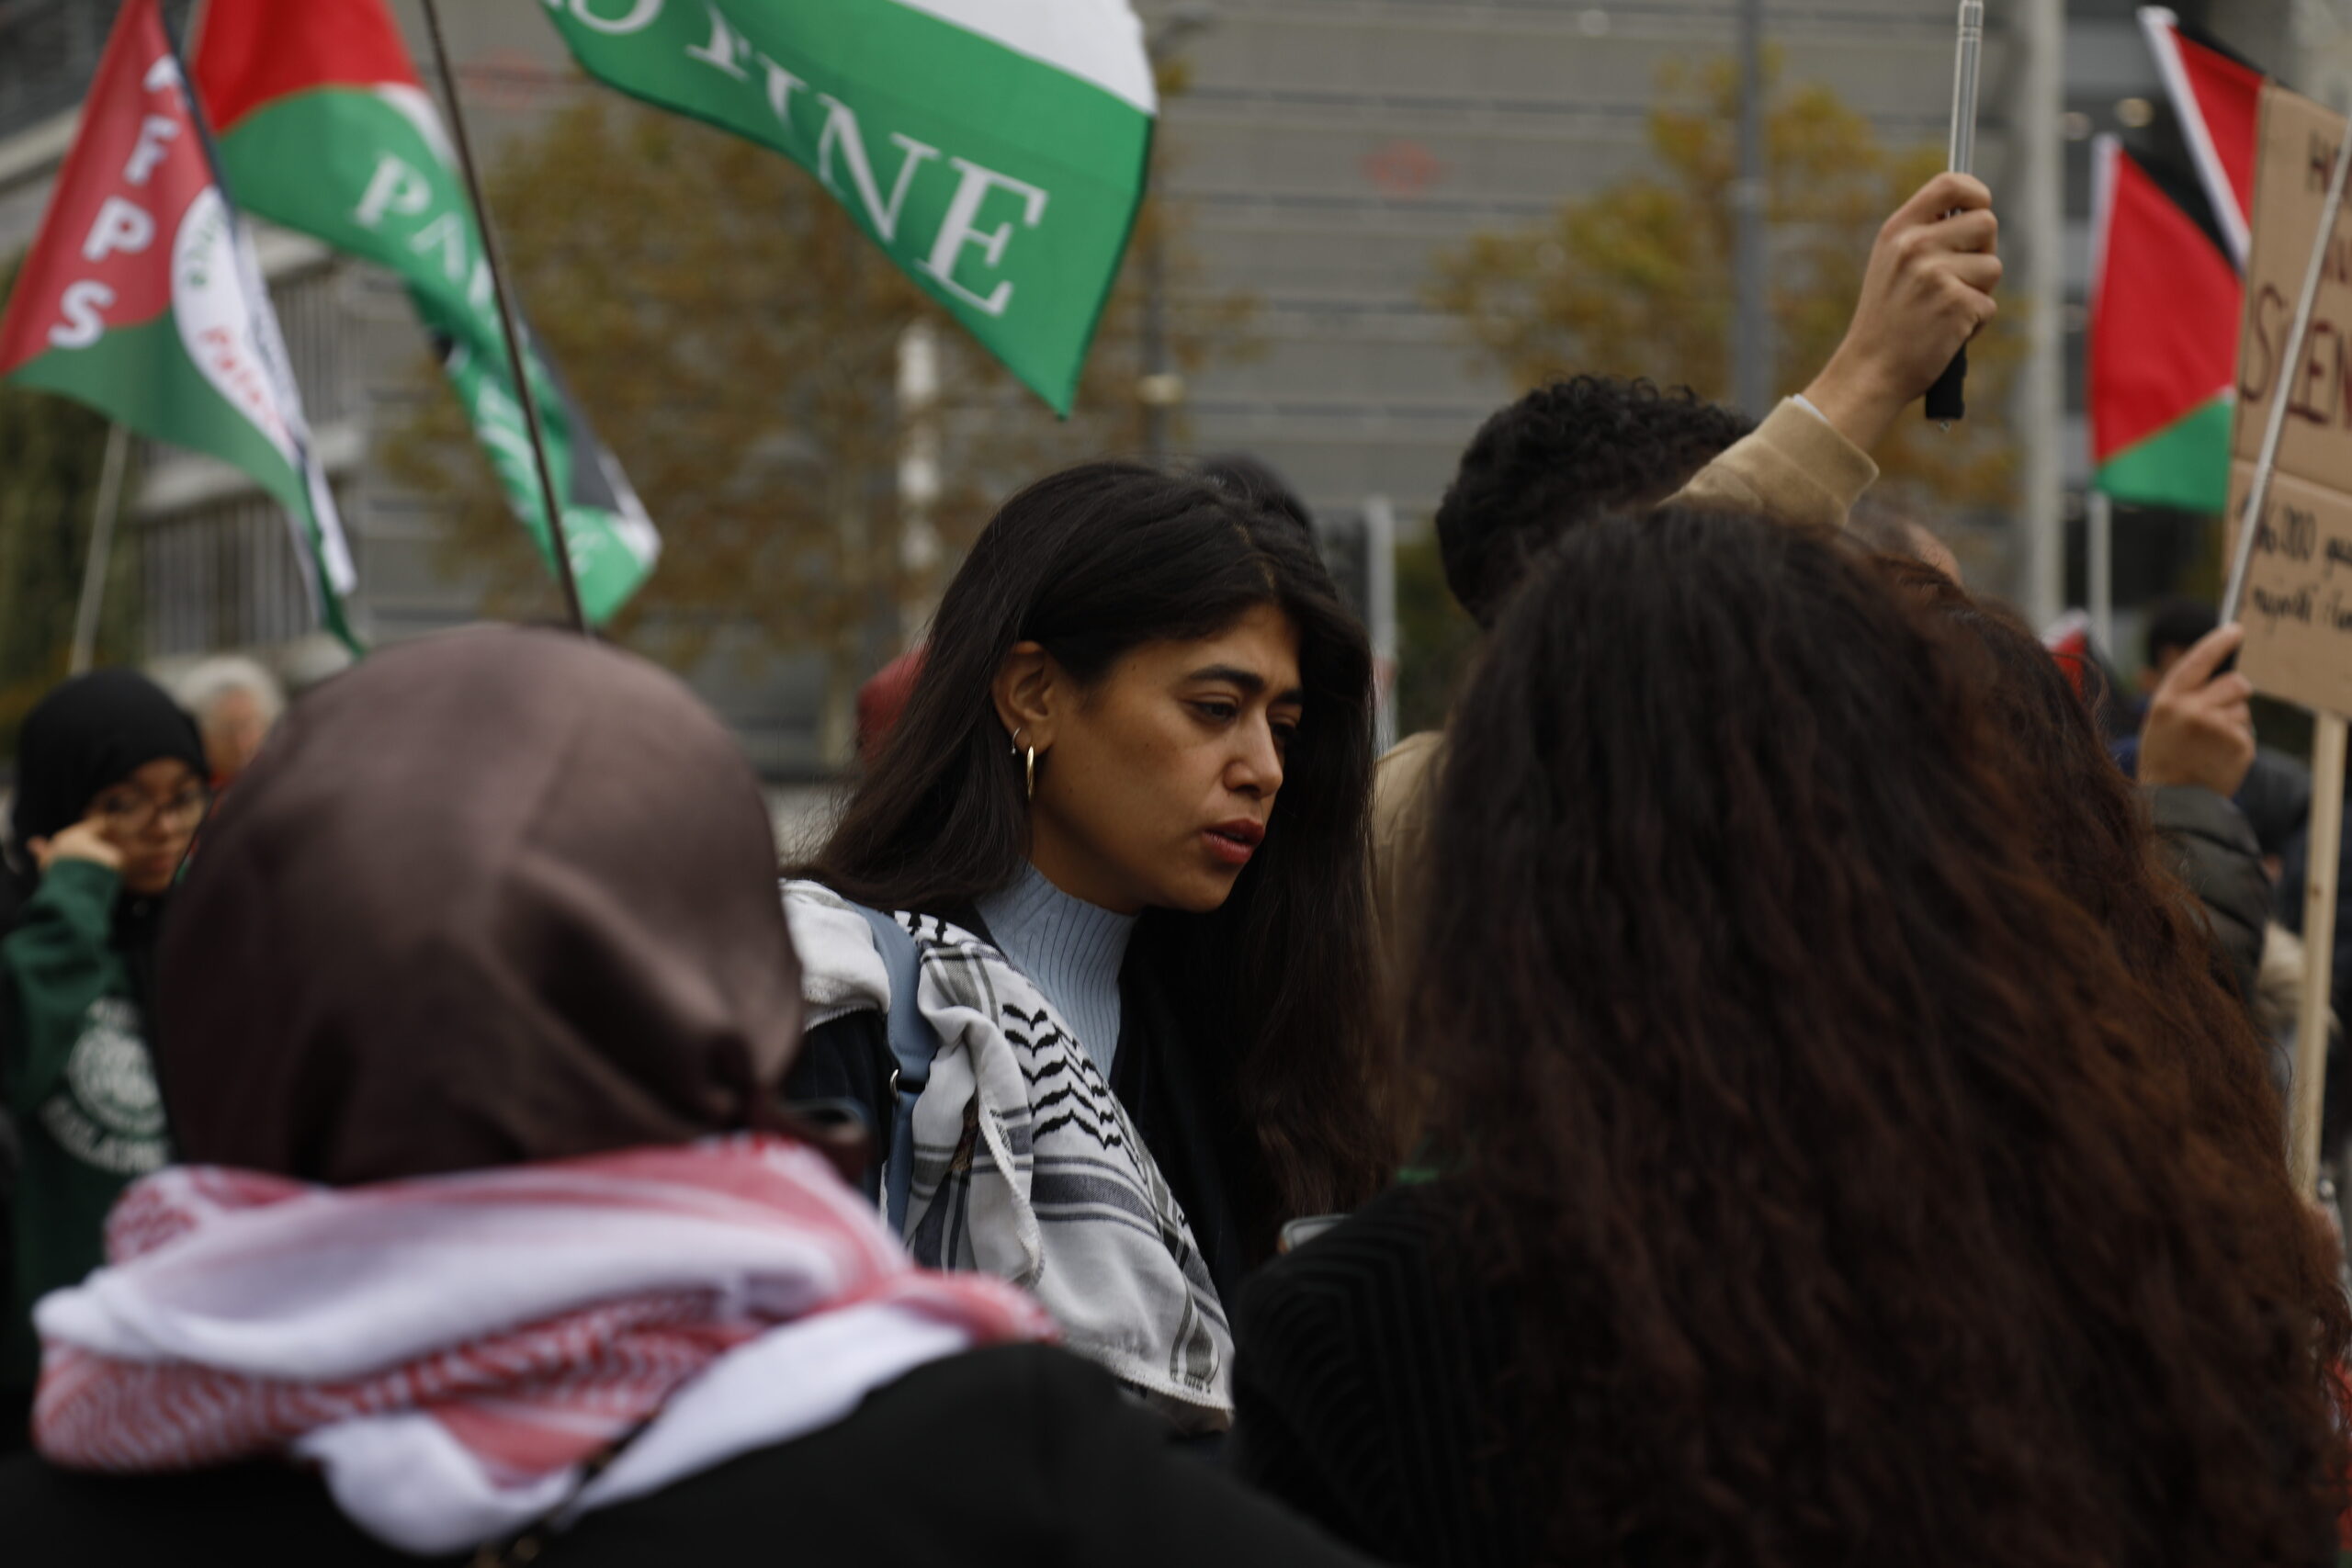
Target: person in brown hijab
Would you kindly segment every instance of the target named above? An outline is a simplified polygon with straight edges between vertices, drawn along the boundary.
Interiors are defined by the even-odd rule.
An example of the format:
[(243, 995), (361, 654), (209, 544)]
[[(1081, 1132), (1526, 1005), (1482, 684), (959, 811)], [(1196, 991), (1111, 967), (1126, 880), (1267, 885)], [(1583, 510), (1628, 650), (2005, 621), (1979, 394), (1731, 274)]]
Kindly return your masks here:
[(753, 1081), (773, 1082), (800, 1037), (797, 971), (769, 874), (769, 818), (747, 763), (723, 726), (662, 671), (623, 654), (550, 634), (484, 629), (379, 654), (288, 716), (251, 795), (222, 804), (162, 975), (178, 1050), (165, 1061), (165, 1093), (187, 1157), (342, 1186), (673, 1141), (756, 1122)]
[(555, 634), (481, 629), (390, 649), (304, 700), (219, 813), (164, 944), (159, 1068), (186, 1165), (134, 1186), (110, 1221), (108, 1267), (38, 1308), (46, 1355), (33, 1455), (0, 1464), (11, 1564), (529, 1561), (590, 1565), (727, 1559), (786, 1541), (799, 1563), (1351, 1562), (1305, 1526), (1175, 1450), (1104, 1374), (1050, 1346), (1051, 1323), (1010, 1285), (915, 1269), (871, 1208), (801, 1136), (775, 1092), (801, 1038), (797, 965), (775, 890), (769, 826), (754, 777), (722, 726), (671, 678), (624, 654)]

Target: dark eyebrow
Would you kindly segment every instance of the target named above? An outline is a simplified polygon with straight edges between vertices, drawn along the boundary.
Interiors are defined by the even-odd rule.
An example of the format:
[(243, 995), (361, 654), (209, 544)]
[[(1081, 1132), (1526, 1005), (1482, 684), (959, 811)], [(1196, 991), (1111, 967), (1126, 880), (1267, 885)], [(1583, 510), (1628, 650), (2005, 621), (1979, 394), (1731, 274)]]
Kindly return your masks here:
[[(1255, 695), (1264, 691), (1268, 683), (1264, 677), (1253, 671), (1231, 665), (1213, 665), (1192, 671), (1186, 678), (1192, 681), (1219, 681), (1234, 684), (1249, 694)], [(1304, 704), (1303, 688), (1292, 687), (1273, 699), (1276, 703)]]

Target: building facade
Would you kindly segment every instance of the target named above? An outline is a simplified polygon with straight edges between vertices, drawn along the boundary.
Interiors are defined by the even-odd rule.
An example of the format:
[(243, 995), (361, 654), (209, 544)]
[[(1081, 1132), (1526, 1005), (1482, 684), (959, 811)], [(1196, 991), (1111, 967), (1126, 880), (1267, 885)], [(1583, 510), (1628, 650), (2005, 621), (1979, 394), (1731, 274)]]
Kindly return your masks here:
[[(1200, 451), (1248, 449), (1277, 467), (1319, 511), (1351, 512), (1374, 494), (1392, 498), (1405, 536), (1422, 526), (1479, 421), (1518, 390), (1476, 362), (1456, 325), (1428, 302), (1434, 256), (1476, 232), (1521, 225), (1647, 164), (1646, 125), (1663, 68), (1728, 57), (1736, 33), (1731, 0), (1136, 0), (1162, 51), (1182, 62), (1187, 84), (1165, 111), (1166, 187), (1187, 207), (1203, 290), (1253, 295), (1261, 355), (1205, 370), (1182, 390), (1183, 444)], [(438, 516), (379, 471), (376, 443), (414, 401), (424, 342), (392, 279), (292, 235), (266, 234), (264, 251), (292, 355), (359, 558), (368, 632), (386, 640), (474, 618), (481, 590), (437, 558)], [(222, 647), (297, 647), (309, 617), (277, 514), (233, 473), (189, 454), (150, 453), (133, 512), (149, 657), (164, 661)], [(1767, 28), (1785, 81), (1825, 84), (1870, 118), (1888, 146), (1941, 143), (1950, 103), (1953, 9), (1950, 0), (1767, 0)], [(0, 0), (0, 256), (31, 239), (117, 0)], [(2079, 327), (2087, 245), (2087, 136), (2134, 117), (2162, 96), (2127, 0), (2073, 0), (2066, 46), (2069, 427), (2060, 436), (2072, 485), (2083, 479)], [(445, 9), (477, 135), (492, 145), (578, 90), (538, 0), (474, 0)], [(721, 655), (695, 675), (771, 774), (815, 773), (831, 763), (816, 739), (823, 675), (811, 662), (780, 660), (750, 675), (746, 660)], [(2011, 41), (1997, 7), (1987, 48), (1979, 166), (1998, 188), (2014, 177)], [(2247, 1), (2215, 15), (2256, 48), (2285, 0)], [(414, 44), (424, 37), (414, 0), (392, 0)], [(2005, 585), (1998, 533), (1990, 585)]]

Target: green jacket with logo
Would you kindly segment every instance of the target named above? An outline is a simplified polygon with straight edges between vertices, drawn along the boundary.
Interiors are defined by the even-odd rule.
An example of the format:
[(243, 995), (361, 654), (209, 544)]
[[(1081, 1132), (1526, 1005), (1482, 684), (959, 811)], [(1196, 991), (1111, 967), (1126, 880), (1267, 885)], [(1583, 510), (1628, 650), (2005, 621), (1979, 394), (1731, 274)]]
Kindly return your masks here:
[(167, 1164), (170, 1153), (161, 1094), (147, 1044), (143, 1016), (118, 934), (119, 875), (96, 863), (63, 859), (49, 868), (0, 946), (0, 1087), (23, 1147), (14, 1199), (14, 1285), (0, 1348), (0, 1382), (28, 1383), (39, 1361), (28, 1313), (41, 1293), (76, 1283), (103, 1261), (103, 1228), (110, 1208), (129, 1183)]

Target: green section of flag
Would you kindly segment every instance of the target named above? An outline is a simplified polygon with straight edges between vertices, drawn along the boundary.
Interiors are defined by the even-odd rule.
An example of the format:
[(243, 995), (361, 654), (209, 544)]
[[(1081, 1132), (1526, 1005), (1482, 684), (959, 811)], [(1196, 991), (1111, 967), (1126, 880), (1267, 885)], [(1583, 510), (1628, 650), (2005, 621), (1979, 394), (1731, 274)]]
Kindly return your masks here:
[(359, 651), (338, 590), (328, 575), (316, 513), (303, 475), (244, 413), (227, 401), (189, 359), (175, 316), (168, 312), (142, 323), (112, 328), (85, 347), (51, 349), (22, 365), (6, 378), (10, 384), (73, 397), (143, 435), (209, 456), (245, 472), (301, 525), (309, 545), (305, 554), (323, 626), (347, 647)]
[(622, 91), (707, 121), (786, 154), (816, 175), (899, 266), (1057, 412), (1067, 413), (1143, 194), (1153, 120), (1149, 113), (1093, 82), (895, 0), (708, 0), (693, 6), (649, 0), (550, 0), (548, 15), (584, 69)]
[[(446, 347), (443, 363), (514, 513), (531, 533), (552, 570), (553, 556), (526, 420), (515, 390), (478, 226), (429, 107), (419, 94), (337, 87), (294, 94), (246, 115), (220, 143), (224, 173), (237, 199), (247, 209), (388, 267), (404, 279), (423, 322)], [(536, 351), (526, 356), (584, 612), (599, 625), (616, 612), (650, 575), (659, 550), (658, 536)]]
[(2093, 486), (2119, 502), (2219, 514), (2227, 507), (2233, 407), (2228, 398), (2216, 398), (2200, 405), (2173, 423), (2115, 454), (2093, 474)]
[[(551, 547), (547, 537), (526, 416), (513, 391), (513, 378), (505, 359), (485, 359), (460, 341), (444, 359), (444, 368), (517, 513), (530, 529), (552, 569)], [(650, 525), (635, 522), (611, 508), (589, 505), (576, 499), (582, 484), (573, 482), (570, 498), (562, 498), (567, 542), (582, 609), (592, 622), (600, 626), (623, 605), (650, 573), (657, 546)], [(560, 491), (581, 458), (560, 394), (534, 360), (543, 435)], [(428, 326), (441, 333), (447, 331), (424, 311)]]

